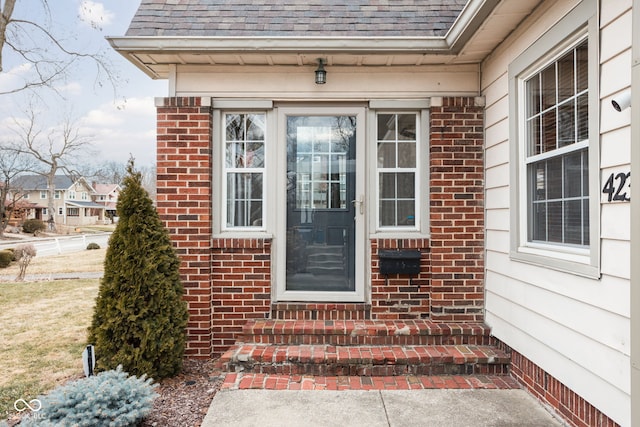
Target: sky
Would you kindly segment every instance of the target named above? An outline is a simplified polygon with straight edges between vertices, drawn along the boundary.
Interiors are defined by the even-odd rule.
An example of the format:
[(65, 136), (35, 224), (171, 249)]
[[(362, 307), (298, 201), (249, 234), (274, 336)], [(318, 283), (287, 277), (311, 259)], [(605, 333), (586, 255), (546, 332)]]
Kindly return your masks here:
[[(105, 36), (123, 36), (140, 2), (131, 0), (17, 0), (13, 18), (28, 19), (46, 27), (64, 46), (77, 51), (90, 52), (103, 51), (120, 81), (115, 87), (97, 75), (95, 63), (89, 60), (80, 61), (71, 71), (68, 78), (55, 84), (55, 91), (43, 89), (32, 93), (25, 91), (10, 95), (0, 95), (0, 141), (15, 138), (15, 120), (23, 120), (25, 110), (32, 108), (37, 111), (38, 123), (44, 134), (70, 117), (81, 132), (92, 140), (93, 154), (85, 162), (91, 162), (98, 166), (102, 163), (111, 161), (126, 163), (131, 155), (139, 168), (155, 164), (155, 114), (154, 97), (167, 96), (167, 80), (153, 80), (110, 47)], [(25, 80), (23, 76), (34, 71), (22, 59), (5, 47), (3, 51), (3, 70), (0, 74), (0, 92), (15, 87)], [(50, 13), (46, 15), (44, 5), (48, 5)], [(54, 48), (48, 48), (48, 52), (55, 52)], [(0, 8), (5, 3), (0, 0)]]

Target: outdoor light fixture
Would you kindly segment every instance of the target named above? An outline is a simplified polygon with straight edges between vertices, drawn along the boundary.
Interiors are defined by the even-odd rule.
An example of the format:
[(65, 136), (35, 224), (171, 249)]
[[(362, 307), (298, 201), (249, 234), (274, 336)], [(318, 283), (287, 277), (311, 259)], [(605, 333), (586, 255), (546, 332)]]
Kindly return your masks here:
[(315, 83), (318, 84), (325, 84), (326, 82), (326, 74), (327, 74), (324, 68), (324, 64), (322, 59), (320, 57), (318, 60), (318, 67), (315, 72)]

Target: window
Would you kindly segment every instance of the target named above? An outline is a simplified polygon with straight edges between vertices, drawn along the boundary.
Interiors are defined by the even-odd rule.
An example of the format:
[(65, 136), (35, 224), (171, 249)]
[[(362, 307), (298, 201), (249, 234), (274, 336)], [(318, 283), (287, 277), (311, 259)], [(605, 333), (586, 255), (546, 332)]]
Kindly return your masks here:
[(58, 209), (58, 215), (63, 215), (63, 209), (64, 208), (60, 207)]
[(225, 154), (223, 190), (225, 194), (225, 223), (227, 228), (252, 228), (262, 229), (264, 221), (264, 198), (263, 187), (265, 168), (265, 153), (266, 117), (265, 113), (229, 113), (224, 115), (225, 132), (223, 137)]
[(25, 193), (22, 195), (23, 199), (29, 199), (30, 196), (29, 193)]
[(48, 212), (47, 208), (43, 208), (42, 211), (42, 215), (45, 216), (49, 213)]
[(589, 246), (589, 208), (588, 153), (589, 149), (588, 68), (588, 41), (584, 40), (525, 82), (526, 159), (528, 196), (528, 241), (583, 246)]
[(56, 190), (54, 194), (54, 199), (60, 199), (61, 197), (61, 191), (57, 190)]
[(47, 191), (45, 190), (41, 190), (40, 193), (40, 199), (47, 199)]
[(67, 208), (67, 216), (71, 216), (75, 217), (79, 216), (79, 208)]
[(599, 109), (597, 88), (598, 70), (598, 49), (597, 36), (596, 1), (584, 0), (526, 50), (509, 65), (509, 79), (511, 164), (511, 206), (511, 258), (551, 268), (591, 277), (599, 276), (599, 152)]
[(70, 200), (74, 200), (76, 199), (76, 195), (75, 191), (71, 190), (69, 192), (69, 198)]
[(377, 192), (378, 202), (377, 209), (378, 225), (379, 229), (390, 228), (400, 228), (415, 229), (417, 225), (419, 195), (418, 174), (418, 137), (419, 133), (418, 114), (414, 113), (378, 113), (376, 130), (377, 150)]
[(87, 200), (88, 198), (87, 192), (82, 192), (81, 197), (82, 200)]

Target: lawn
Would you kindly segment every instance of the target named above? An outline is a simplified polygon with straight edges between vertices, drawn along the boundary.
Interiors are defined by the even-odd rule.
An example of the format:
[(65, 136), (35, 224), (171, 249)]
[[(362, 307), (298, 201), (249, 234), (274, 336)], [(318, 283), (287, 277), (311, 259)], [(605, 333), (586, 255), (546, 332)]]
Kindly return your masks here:
[[(103, 265), (106, 252), (105, 248), (94, 250), (88, 250), (55, 256), (50, 256), (40, 257), (36, 254), (27, 268), (26, 275), (35, 274), (66, 273), (77, 272), (98, 272), (103, 270)], [(10, 266), (0, 270), (0, 276), (16, 277), (19, 271), (18, 263), (14, 263)]]
[[(90, 324), (99, 284), (98, 278), (77, 280), (62, 280), (16, 283), (0, 283), (0, 340), (0, 364), (2, 371), (0, 378), (0, 420), (15, 412), (13, 404), (18, 399), (30, 400), (71, 379), (83, 376), (81, 354), (86, 344), (87, 328)], [(69, 265), (75, 265), (74, 271), (101, 271), (105, 250), (99, 250), (58, 256), (35, 258), (27, 270), (27, 274), (69, 271)], [(14, 275), (11, 268), (0, 270), (0, 275)]]

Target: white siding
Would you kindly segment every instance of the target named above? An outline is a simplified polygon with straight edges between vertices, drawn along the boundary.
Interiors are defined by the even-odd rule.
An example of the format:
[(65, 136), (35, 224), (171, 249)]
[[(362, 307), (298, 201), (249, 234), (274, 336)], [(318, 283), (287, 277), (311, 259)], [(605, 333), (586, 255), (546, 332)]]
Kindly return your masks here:
[[(484, 63), (482, 69), (482, 91), (487, 103), (486, 120), (486, 270), (486, 321), (492, 328), (494, 335), (554, 376), (614, 420), (623, 425), (630, 425), (630, 323), (629, 319), (630, 219), (629, 203), (609, 203), (603, 197), (601, 207), (601, 236), (592, 236), (592, 241), (601, 244), (601, 279), (592, 279), (512, 260), (510, 256), (510, 191), (516, 191), (510, 185), (509, 146), (508, 65), (579, 2), (575, 0), (551, 0), (543, 3)], [(629, 110), (617, 114), (610, 105), (611, 97), (630, 86), (631, 0), (600, 0), (601, 58), (600, 81), (601, 182), (612, 172), (628, 171), (630, 151)]]

